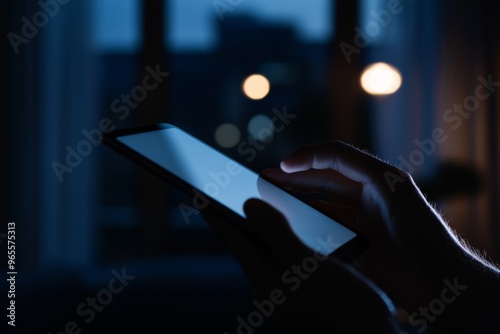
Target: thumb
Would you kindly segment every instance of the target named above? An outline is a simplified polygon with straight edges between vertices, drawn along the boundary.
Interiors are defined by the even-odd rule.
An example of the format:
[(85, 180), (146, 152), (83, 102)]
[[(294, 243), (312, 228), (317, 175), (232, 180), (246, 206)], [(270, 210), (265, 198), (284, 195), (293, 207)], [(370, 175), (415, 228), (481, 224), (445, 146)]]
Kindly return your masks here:
[(311, 256), (313, 252), (301, 242), (292, 230), (285, 217), (273, 207), (264, 201), (257, 199), (249, 199), (244, 206), (244, 210), (250, 223), (253, 226), (254, 230), (275, 257), (279, 260), (285, 262), (288, 266), (308, 256)]

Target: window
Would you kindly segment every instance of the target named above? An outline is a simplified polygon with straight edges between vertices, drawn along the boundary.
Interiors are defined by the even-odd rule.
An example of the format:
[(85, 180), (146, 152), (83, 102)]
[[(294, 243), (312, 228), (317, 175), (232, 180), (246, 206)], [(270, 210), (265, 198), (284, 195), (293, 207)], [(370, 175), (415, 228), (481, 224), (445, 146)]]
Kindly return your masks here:
[(93, 0), (92, 24), (92, 39), (96, 49), (100, 52), (111, 52), (130, 53), (137, 52), (141, 44), (141, 31), (140, 26), (142, 13), (139, 0)]
[(267, 1), (263, 0), (241, 1), (216, 0), (212, 1), (184, 0), (167, 1), (166, 12), (169, 17), (166, 36), (168, 48), (173, 52), (192, 51), (206, 52), (215, 50), (220, 42), (218, 31), (221, 24), (227, 19), (246, 16), (255, 18), (265, 23), (293, 26), (301, 39), (306, 42), (316, 42), (321, 43), (328, 42), (332, 35), (333, 27), (331, 23), (332, 11), (332, 1), (324, 0), (318, 0), (307, 3), (291, 1)]

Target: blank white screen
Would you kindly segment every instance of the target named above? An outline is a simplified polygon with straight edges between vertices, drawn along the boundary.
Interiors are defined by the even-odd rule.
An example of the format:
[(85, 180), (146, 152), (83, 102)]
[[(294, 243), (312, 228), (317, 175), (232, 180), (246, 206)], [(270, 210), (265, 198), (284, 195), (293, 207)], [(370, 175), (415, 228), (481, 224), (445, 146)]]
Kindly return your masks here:
[[(261, 178), (255, 173), (178, 128), (170, 128), (118, 137), (117, 140), (121, 142), (133, 150), (182, 179), (209, 197), (213, 198), (242, 217), (246, 217), (243, 211), (243, 205), (249, 198), (259, 198), (264, 200), (281, 212), (288, 220), (293, 231), (304, 244), (323, 255), (327, 255), (356, 236), (354, 232), (341, 225), (303, 202)], [(330, 246), (327, 250), (324, 246), (327, 241)]]

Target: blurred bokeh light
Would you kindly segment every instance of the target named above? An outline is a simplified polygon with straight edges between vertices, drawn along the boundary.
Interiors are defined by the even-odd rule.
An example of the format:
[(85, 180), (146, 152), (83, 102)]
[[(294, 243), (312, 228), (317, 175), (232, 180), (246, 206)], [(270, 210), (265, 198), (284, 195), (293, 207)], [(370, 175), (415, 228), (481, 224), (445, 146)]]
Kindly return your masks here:
[(364, 70), (361, 77), (361, 84), (363, 89), (368, 93), (374, 95), (387, 95), (395, 93), (400, 87), (402, 83), (402, 78), (398, 69), (386, 63), (381, 62), (368, 65)]
[(273, 130), (274, 126), (273, 126), (272, 121), (268, 116), (259, 114), (253, 117), (248, 124), (248, 130), (250, 134), (255, 138), (263, 142), (268, 142), (272, 140), (273, 136)]
[(243, 83), (243, 91), (248, 98), (255, 100), (261, 100), (269, 94), (270, 90), (270, 85), (269, 80), (265, 77), (259, 74), (253, 74), (246, 78)]
[(235, 125), (226, 123), (227, 124), (222, 124), (216, 129), (215, 134), (215, 140), (218, 145), (224, 148), (230, 148), (236, 146), (239, 141), (240, 141), (241, 135), (240, 131)]

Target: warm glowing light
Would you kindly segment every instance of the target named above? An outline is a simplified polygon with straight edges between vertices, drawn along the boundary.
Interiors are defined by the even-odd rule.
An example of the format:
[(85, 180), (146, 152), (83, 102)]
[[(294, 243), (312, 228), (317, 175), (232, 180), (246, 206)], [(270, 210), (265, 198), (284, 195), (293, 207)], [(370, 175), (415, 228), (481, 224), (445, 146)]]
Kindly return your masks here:
[(239, 129), (235, 125), (226, 123), (227, 124), (222, 124), (216, 129), (215, 134), (215, 140), (218, 145), (224, 148), (229, 148), (233, 147), (237, 145), (241, 138), (241, 134)]
[(395, 93), (400, 87), (402, 82), (402, 78), (400, 72), (394, 67), (386, 63), (378, 62), (380, 63), (375, 63), (366, 67), (361, 76), (361, 85), (366, 92), (373, 95), (387, 95)]
[(243, 91), (247, 97), (254, 100), (258, 100), (262, 99), (267, 96), (270, 90), (270, 84), (267, 78), (263, 76), (258, 74), (254, 74), (246, 78), (243, 83)]

